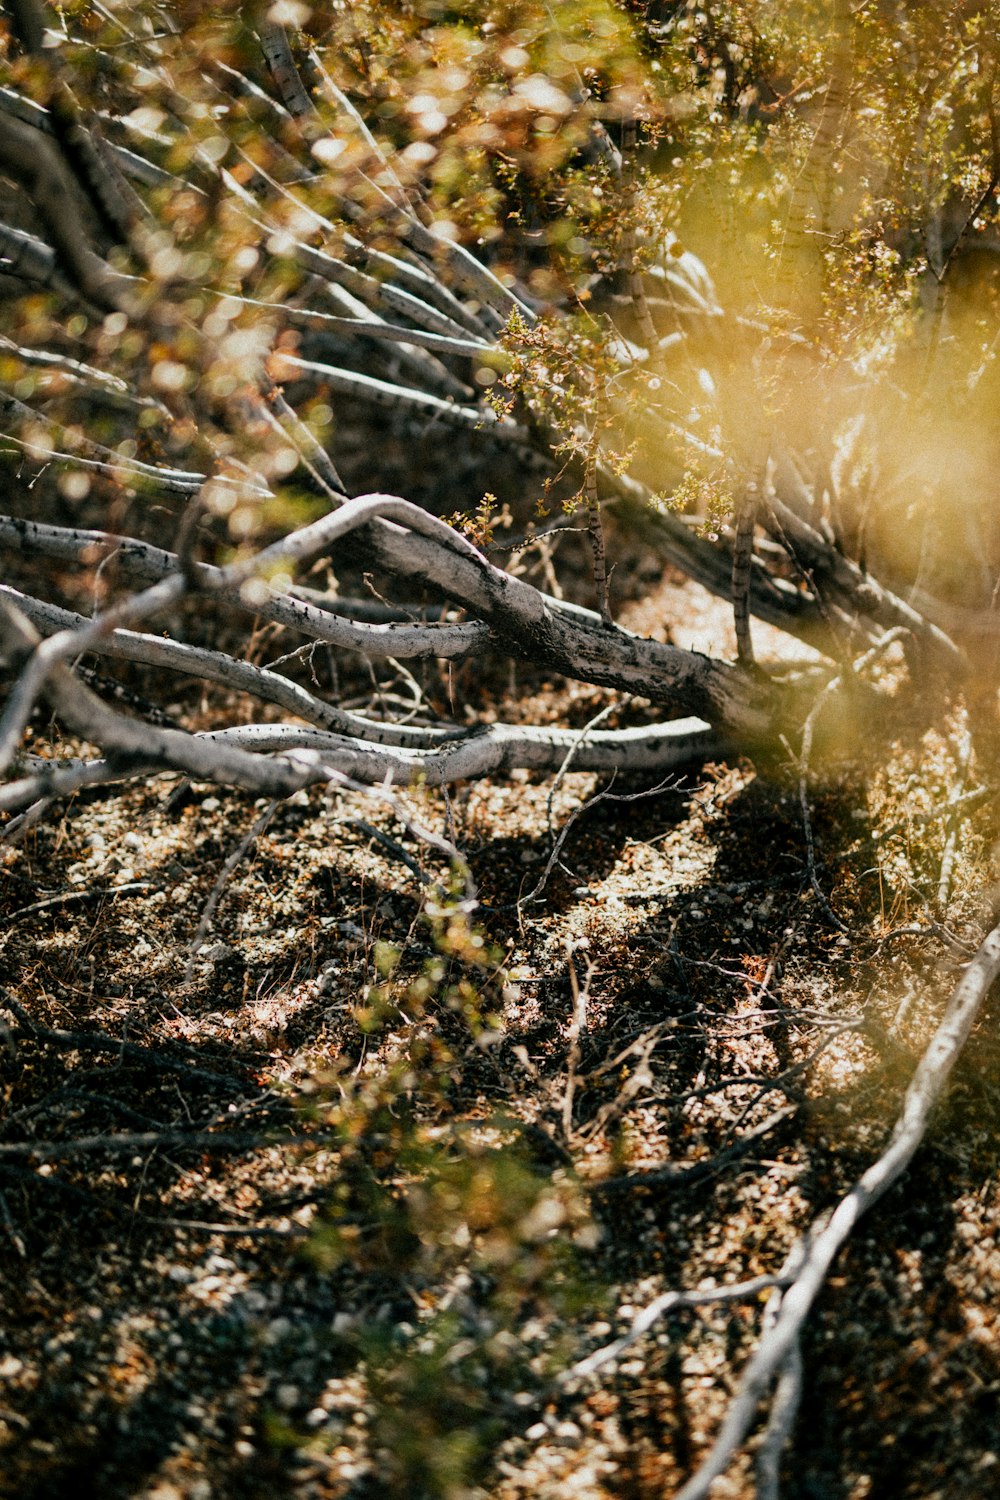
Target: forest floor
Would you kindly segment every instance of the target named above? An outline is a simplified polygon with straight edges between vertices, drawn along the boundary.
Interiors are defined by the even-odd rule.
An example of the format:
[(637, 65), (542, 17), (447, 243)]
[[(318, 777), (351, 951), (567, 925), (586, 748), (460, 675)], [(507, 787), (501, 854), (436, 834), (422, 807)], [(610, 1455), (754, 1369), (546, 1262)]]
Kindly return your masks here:
[[(989, 922), (1000, 855), (993, 767), (964, 766), (957, 722), (827, 764), (808, 781), (820, 882), (840, 927), (811, 890), (795, 761), (713, 763), (656, 791), (631, 781), (585, 807), (606, 784), (591, 775), (528, 776), (402, 794), (428, 824), (453, 831), (479, 888), (476, 930), (465, 931), (428, 879), (439, 873), (427, 851), (386, 815), (341, 792), (301, 794), (274, 810), (241, 794), (167, 777), (81, 794), (0, 854), (0, 1496), (164, 1500), (286, 1496), (314, 1500), (403, 1495), (653, 1500), (674, 1493), (711, 1440), (765, 1315), (766, 1298), (673, 1313), (590, 1375), (559, 1376), (618, 1336), (661, 1291), (729, 1283), (776, 1271), (794, 1237), (842, 1194), (884, 1146), (906, 1081), (956, 979)], [(991, 1000), (914, 1167), (853, 1235), (807, 1327), (803, 1405), (784, 1472), (787, 1500), (982, 1500), (997, 1493), (1000, 1452), (1000, 1189), (996, 1183), (1000, 1016)], [(624, 612), (633, 629), (671, 628), (677, 643), (727, 649), (725, 610), (666, 575)], [(586, 724), (605, 699), (518, 668), (516, 692), (493, 700), (496, 715)], [(198, 727), (241, 712), (240, 703), (197, 692), (167, 707)], [(751, 1460), (741, 1459), (712, 1494), (732, 1500), (755, 1493)], [(34, 745), (62, 752), (55, 727), (38, 717)], [(554, 837), (578, 813), (543, 887)], [(489, 691), (469, 678), (450, 685), (457, 695)]]

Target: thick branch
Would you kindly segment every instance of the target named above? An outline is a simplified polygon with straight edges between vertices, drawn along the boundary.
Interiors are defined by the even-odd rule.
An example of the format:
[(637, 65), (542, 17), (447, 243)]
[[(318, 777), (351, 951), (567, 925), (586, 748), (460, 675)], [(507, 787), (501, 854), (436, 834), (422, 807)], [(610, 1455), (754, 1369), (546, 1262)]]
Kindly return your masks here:
[[(502, 647), (571, 677), (647, 697), (654, 702), (687, 711), (745, 740), (767, 737), (777, 704), (766, 689), (722, 662), (617, 629), (605, 630), (594, 614), (551, 599), (492, 565), (479, 551), (445, 523), (397, 496), (362, 496), (271, 547), (237, 569), (195, 569), (196, 581), (213, 590), (239, 588), (252, 575), (313, 560), (341, 538), (364, 527), (359, 540), (367, 560), (402, 578), (419, 577), (478, 616)], [(106, 541), (100, 533), (71, 533), (22, 521), (0, 521), (0, 541), (77, 556), (81, 547)], [(175, 561), (172, 555), (126, 539), (118, 544), (121, 564), (136, 562), (161, 576)], [(287, 597), (282, 606), (282, 623), (317, 622), (326, 612)], [(244, 603), (276, 619), (274, 597), (256, 584)], [(357, 645), (359, 625), (351, 621), (350, 644)], [(392, 632), (397, 626), (368, 626), (368, 631)]]
[(44, 222), (60, 261), (68, 277), (87, 298), (100, 307), (115, 310), (121, 305), (126, 282), (106, 265), (87, 243), (74, 182), (54, 142), (41, 132), (9, 115), (0, 115), (0, 165), (24, 185)]

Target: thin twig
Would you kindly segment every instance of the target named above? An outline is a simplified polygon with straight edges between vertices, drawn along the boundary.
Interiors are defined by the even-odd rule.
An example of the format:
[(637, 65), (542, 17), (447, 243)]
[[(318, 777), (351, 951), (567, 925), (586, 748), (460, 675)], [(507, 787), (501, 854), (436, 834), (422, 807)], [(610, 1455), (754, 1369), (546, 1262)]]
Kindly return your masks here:
[(567, 1061), (566, 1079), (562, 1107), (562, 1122), (564, 1135), (568, 1142), (573, 1139), (573, 1109), (577, 1074), (581, 1057), (581, 1037), (587, 1025), (587, 1009), (590, 985), (596, 966), (592, 961), (588, 963), (582, 984), (577, 974), (573, 959), (573, 946), (569, 945), (567, 962), (573, 1005), (573, 1010), (568, 1029), (569, 1047)]
[(799, 764), (798, 794), (806, 849), (807, 865), (810, 885), (822, 910), (832, 925), (842, 932), (848, 932), (847, 926), (834, 911), (819, 881), (808, 787), (809, 767), (816, 721), (823, 706), (841, 690), (842, 678), (838, 675), (828, 683), (813, 705), (803, 727)]
[(235, 870), (253, 844), (268, 826), (278, 805), (277, 800), (272, 800), (262, 814), (258, 817), (233, 851), (224, 862), (201, 916), (196, 932), (191, 941), (183, 981), (186, 985), (191, 982), (195, 961), (209, 931), (220, 900)]
[(593, 573), (598, 611), (604, 626), (609, 629), (614, 628), (614, 620), (610, 605), (605, 541), (597, 482), (597, 458), (599, 442), (597, 431), (597, 417), (594, 418), (594, 430), (589, 441), (585, 465), (583, 491), (593, 562)]
[(232, 1090), (241, 1090), (245, 1083), (229, 1075), (222, 1074), (170, 1055), (161, 1043), (148, 1047), (109, 1036), (102, 1032), (67, 1030), (45, 1026), (34, 1021), (20, 1004), (8, 991), (0, 989), (0, 1004), (11, 1011), (21, 1023), (22, 1030), (11, 1028), (9, 1035), (13, 1041), (30, 1040), (50, 1045), (60, 1050), (82, 1051), (116, 1056), (123, 1065), (126, 1061), (158, 1071), (174, 1072), (206, 1083), (221, 1084)]
[(962, 706), (958, 712), (959, 721), (955, 739), (956, 757), (956, 779), (948, 798), (948, 821), (940, 868), (937, 892), (938, 906), (944, 911), (950, 898), (958, 841), (958, 834), (963, 822), (959, 810), (969, 773), (973, 749), (973, 742), (966, 709)]
[(15, 911), (5, 919), (8, 925), (12, 925), (23, 918), (56, 908), (99, 901), (115, 897), (149, 892), (153, 889), (151, 881), (143, 881), (124, 883), (120, 886), (88, 888), (83, 890), (62, 892), (43, 899)]
[(349, 825), (356, 828), (381, 846), (395, 859), (413, 873), (423, 886), (430, 884), (431, 878), (421, 867), (417, 861), (394, 839), (362, 818), (352, 818)]
[(709, 1157), (684, 1165), (673, 1163), (632, 1172), (595, 1183), (591, 1190), (594, 1195), (613, 1196), (626, 1191), (643, 1190), (655, 1187), (686, 1187), (693, 1186), (715, 1175), (733, 1162), (742, 1158), (760, 1139), (798, 1113), (797, 1106), (790, 1105), (778, 1110), (726, 1147)]
[(27, 1254), (24, 1240), (18, 1230), (11, 1214), (6, 1196), (0, 1189), (0, 1217), (11, 1240), (20, 1257), (25, 1260)]
[(674, 788), (676, 782), (664, 781), (649, 789), (629, 794), (613, 794), (610, 789), (597, 793), (573, 812), (561, 829), (542, 873), (534, 888), (525, 896), (520, 897), (514, 905), (519, 911), (524, 905), (539, 899), (546, 886), (568, 836), (579, 819), (602, 802), (616, 802), (627, 803), (651, 797)]
[(652, 1329), (656, 1322), (675, 1310), (738, 1301), (752, 1301), (765, 1291), (780, 1285), (782, 1280), (781, 1275), (763, 1275), (741, 1283), (689, 1291), (671, 1291), (661, 1294), (636, 1315), (629, 1331), (575, 1364), (558, 1377), (557, 1384), (562, 1387), (587, 1378), (605, 1365), (614, 1360)]
[(274, 1131), (228, 1132), (173, 1128), (157, 1131), (110, 1133), (54, 1140), (35, 1140), (0, 1144), (0, 1161), (27, 1159), (49, 1162), (89, 1155), (115, 1155), (181, 1148), (224, 1154), (247, 1152), (263, 1148), (286, 1148), (294, 1146), (316, 1145), (321, 1137), (315, 1134), (280, 1135)]

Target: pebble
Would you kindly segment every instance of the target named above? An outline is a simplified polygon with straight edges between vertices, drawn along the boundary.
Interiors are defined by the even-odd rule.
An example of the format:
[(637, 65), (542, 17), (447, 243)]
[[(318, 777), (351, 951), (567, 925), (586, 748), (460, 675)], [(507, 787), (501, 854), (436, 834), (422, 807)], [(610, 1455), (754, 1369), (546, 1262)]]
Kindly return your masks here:
[(235, 952), (226, 943), (219, 941), (199, 955), (201, 960), (215, 964), (223, 961)]

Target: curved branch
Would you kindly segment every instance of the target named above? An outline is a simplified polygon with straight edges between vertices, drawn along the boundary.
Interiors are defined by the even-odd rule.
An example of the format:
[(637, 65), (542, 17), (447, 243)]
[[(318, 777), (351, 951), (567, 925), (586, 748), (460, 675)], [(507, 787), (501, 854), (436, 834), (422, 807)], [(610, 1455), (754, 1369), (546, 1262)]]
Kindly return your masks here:
[[(242, 661), (221, 652), (197, 647), (165, 637), (117, 629), (105, 635), (90, 638), (86, 651), (101, 657), (157, 667), (215, 683), (274, 704), (310, 723), (326, 730), (382, 744), (418, 744), (425, 747), (434, 737), (445, 738), (447, 730), (435, 731), (369, 720), (335, 707), (278, 672)], [(13, 603), (41, 634), (49, 636), (66, 631), (77, 634), (90, 623), (83, 617), (0, 584), (0, 598)], [(459, 736), (468, 732), (457, 728), (450, 732)], [(424, 627), (429, 635), (434, 634), (434, 626)]]
[(470, 545), (457, 550), (458, 534), (419, 508), (392, 497), (371, 496), (351, 504), (379, 502), (380, 516), (402, 519), (413, 528), (409, 535), (382, 518), (365, 529), (365, 553), (393, 574), (406, 578), (419, 573), (447, 596), (462, 603), (487, 624), (506, 649), (573, 678), (647, 697), (654, 703), (680, 708), (748, 741), (766, 739), (772, 730), (778, 703), (778, 693), (769, 686), (748, 680), (739, 670), (717, 660), (601, 624), (595, 615), (549, 599), (531, 586), (495, 567)]
[[(328, 612), (287, 596), (276, 598), (258, 576), (249, 592), (237, 591), (256, 574), (310, 560), (349, 534), (363, 528), (364, 556), (398, 577), (420, 578), (477, 615), (496, 646), (584, 681), (641, 695), (658, 704), (679, 708), (747, 741), (769, 736), (778, 702), (774, 692), (725, 663), (617, 629), (605, 629), (593, 613), (551, 598), (497, 568), (449, 525), (399, 497), (375, 495), (360, 497), (279, 542), (237, 568), (215, 569), (199, 564), (192, 570), (195, 582), (218, 597), (320, 637), (319, 625), (331, 626)], [(71, 531), (3, 517), (0, 521), (0, 543), (76, 558), (88, 547), (109, 545), (104, 533)], [(146, 577), (165, 577), (178, 566), (174, 555), (129, 538), (117, 542), (118, 563)], [(431, 627), (366, 626), (351, 621), (341, 638), (356, 649), (362, 630), (387, 641), (394, 632)], [(465, 630), (462, 651), (477, 645), (473, 627), (450, 626), (449, 631)], [(384, 654), (399, 656), (395, 645)]]
[(207, 732), (205, 738), (266, 751), (305, 748), (320, 750), (326, 762), (359, 780), (406, 785), (416, 780), (435, 786), (517, 769), (556, 772), (572, 750), (574, 771), (627, 774), (672, 771), (726, 751), (729, 742), (702, 721), (692, 718), (617, 731), (591, 731), (585, 738), (579, 730), (543, 729), (532, 726), (494, 724), (435, 742), (429, 737), (425, 748), (376, 749), (369, 741), (350, 740), (286, 725), (248, 725), (229, 730)]
[[(394, 621), (385, 624), (364, 622), (337, 614), (334, 601), (327, 607), (269, 588), (262, 580), (249, 599), (236, 588), (225, 586), (222, 569), (206, 564), (193, 565), (193, 580), (217, 601), (271, 623), (293, 629), (317, 641), (377, 659), (409, 660), (426, 658), (455, 659), (482, 652), (490, 643), (490, 632), (481, 622), (428, 624)], [(119, 538), (103, 532), (62, 528), (0, 515), (0, 544), (29, 555), (34, 553), (64, 560), (90, 563), (111, 558), (126, 576), (148, 584), (180, 570), (178, 555), (134, 538)]]
[(1000, 924), (988, 934), (951, 995), (942, 1018), (909, 1083), (889, 1145), (826, 1219), (819, 1221), (799, 1243), (802, 1259), (782, 1299), (774, 1322), (747, 1365), (720, 1432), (707, 1458), (677, 1496), (677, 1500), (705, 1500), (715, 1480), (725, 1472), (747, 1435), (769, 1384), (792, 1356), (803, 1324), (824, 1284), (832, 1262), (860, 1218), (902, 1177), (924, 1139), (932, 1112), (942, 1096), (949, 1077), (1000, 969)]
[[(313, 758), (294, 761), (304, 778), (297, 784), (305, 786), (339, 775), (368, 786), (424, 784), (437, 787), (514, 769), (556, 772), (572, 750), (574, 771), (631, 774), (657, 774), (678, 770), (727, 751), (729, 743), (700, 720), (689, 719), (621, 731), (592, 732), (585, 740), (578, 731), (495, 724), (482, 729), (446, 736), (435, 730), (412, 731), (408, 742), (393, 746), (391, 736), (380, 723), (369, 737), (341, 735), (291, 724), (250, 724), (185, 736), (203, 746), (217, 746), (249, 752), (267, 767), (265, 756), (306, 751)], [(114, 756), (53, 762), (24, 756), (29, 774), (0, 788), (0, 812), (18, 812), (42, 797), (62, 797), (87, 786), (127, 780), (166, 769), (188, 769), (180, 764), (165, 765), (162, 760), (134, 758), (124, 764)], [(205, 779), (230, 780), (207, 769), (211, 761), (202, 754), (196, 774)]]

